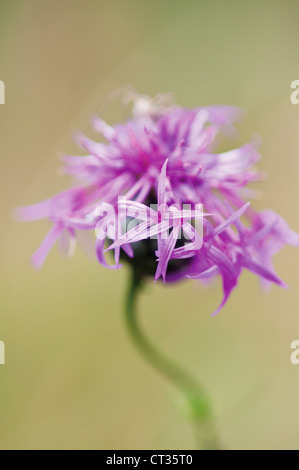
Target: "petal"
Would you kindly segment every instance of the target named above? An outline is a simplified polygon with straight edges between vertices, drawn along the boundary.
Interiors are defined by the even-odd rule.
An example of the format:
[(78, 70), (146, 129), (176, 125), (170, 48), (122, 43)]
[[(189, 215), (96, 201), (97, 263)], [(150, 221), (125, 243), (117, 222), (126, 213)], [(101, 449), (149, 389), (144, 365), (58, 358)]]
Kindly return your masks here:
[(164, 282), (165, 282), (166, 273), (169, 260), (170, 260), (171, 256), (177, 242), (178, 236), (181, 228), (180, 225), (178, 225), (174, 227), (168, 239), (165, 244), (165, 248), (164, 246), (163, 249), (162, 254), (160, 251), (160, 256), (158, 265), (157, 270), (155, 276), (155, 282), (162, 275)]
[(91, 121), (93, 126), (95, 130), (101, 134), (108, 140), (112, 140), (115, 136), (116, 132), (114, 128), (110, 126), (104, 121), (97, 116), (94, 116)]
[(222, 277), (223, 288), (224, 296), (222, 301), (219, 307), (213, 312), (212, 316), (216, 315), (220, 312), (227, 302), (232, 292), (236, 287), (238, 283), (238, 280), (242, 270), (242, 267), (240, 263), (233, 264), (230, 259), (219, 250), (212, 246), (209, 252), (208, 251), (208, 256), (210, 259), (218, 268)]
[(136, 202), (144, 202), (144, 201), (147, 197), (150, 192), (150, 191), (152, 187), (152, 183), (148, 181), (146, 181), (141, 190), (136, 198)]
[[(163, 208), (165, 201), (166, 181), (166, 175), (167, 169), (168, 159), (167, 159), (162, 167), (159, 179), (158, 192), (158, 207), (160, 208), (161, 205), (161, 210), (163, 210)], [(162, 217), (163, 219), (163, 215), (162, 213)]]
[(126, 212), (127, 217), (131, 217), (138, 220), (147, 221), (153, 221), (157, 220), (158, 216), (156, 212), (154, 211), (149, 207), (139, 202), (126, 200), (127, 199), (123, 199), (119, 200), (118, 205), (119, 210), (125, 210)]
[(192, 145), (196, 145), (197, 142), (196, 142), (209, 118), (209, 114), (207, 110), (203, 109), (200, 109), (197, 113), (190, 127), (189, 135), (188, 140), (191, 146)]
[(215, 228), (205, 237), (205, 241), (207, 241), (215, 237), (225, 230), (228, 226), (232, 224), (241, 217), (250, 205), (249, 201), (237, 211), (229, 217), (226, 221), (219, 225)]
[(49, 217), (50, 213), (51, 203), (52, 205), (52, 199), (51, 199), (43, 201), (37, 204), (32, 205), (23, 207), (16, 208), (14, 211), (14, 215), (17, 220), (20, 221), (33, 221), (38, 220)]
[(249, 270), (265, 279), (282, 287), (286, 288), (287, 286), (276, 274), (275, 272), (271, 270), (266, 268), (266, 266), (252, 259), (245, 259), (244, 262), (244, 266)]
[(188, 245), (185, 245), (187, 246), (177, 248), (173, 251), (172, 255), (172, 259), (186, 259), (191, 258), (197, 255), (198, 254), (198, 250), (196, 248), (196, 250), (188, 248)]
[(134, 252), (132, 246), (128, 244), (124, 244), (123, 246), (122, 244), (122, 248), (129, 258), (133, 258), (134, 256)]
[(60, 250), (63, 256), (71, 257), (74, 255), (76, 246), (77, 239), (76, 238), (75, 232), (73, 229), (67, 228), (69, 229), (64, 230), (61, 235), (59, 240)]
[(217, 265), (215, 265), (206, 270), (197, 274), (196, 273), (187, 275), (186, 277), (193, 279), (205, 279), (216, 276), (216, 275), (220, 274), (220, 271)]
[(104, 253), (105, 240), (103, 239), (97, 239), (96, 242), (96, 253), (99, 263), (105, 267), (109, 269), (114, 270), (119, 269), (120, 265), (108, 265), (108, 264), (105, 258)]
[(62, 225), (58, 224), (55, 224), (51, 229), (44, 239), (41, 245), (37, 251), (36, 251), (32, 257), (32, 262), (33, 266), (37, 269), (41, 268), (49, 252), (54, 244), (62, 233), (64, 229)]
[(187, 246), (191, 247), (191, 246), (195, 249), (199, 250), (203, 245), (203, 241), (202, 237), (198, 232), (190, 223), (184, 221), (183, 226), (183, 231), (187, 237), (191, 240), (192, 240), (192, 243), (188, 244)]
[(148, 238), (149, 230), (149, 222), (142, 222), (128, 232), (123, 235), (104, 251), (108, 251), (113, 249), (124, 244), (133, 243), (140, 240)]

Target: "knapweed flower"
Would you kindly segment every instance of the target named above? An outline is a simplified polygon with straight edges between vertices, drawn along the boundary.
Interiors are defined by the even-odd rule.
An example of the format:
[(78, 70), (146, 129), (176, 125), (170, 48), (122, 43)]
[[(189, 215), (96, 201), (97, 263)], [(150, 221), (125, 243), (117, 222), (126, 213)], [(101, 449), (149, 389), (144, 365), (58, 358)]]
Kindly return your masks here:
[[(110, 269), (118, 269), (122, 260), (128, 261), (141, 276), (151, 276), (156, 280), (161, 277), (167, 282), (187, 278), (208, 280), (220, 275), (222, 279), (224, 296), (220, 306), (215, 313), (223, 307), (235, 287), (243, 270), (247, 269), (258, 275), (265, 282), (285, 286), (275, 272), (272, 263), (272, 256), (286, 244), (299, 246), (299, 236), (290, 229), (285, 221), (272, 211), (256, 212), (246, 200), (251, 194), (247, 186), (250, 182), (258, 180), (260, 176), (254, 167), (259, 159), (258, 146), (254, 141), (239, 148), (223, 152), (216, 151), (219, 138), (234, 129), (233, 123), (239, 116), (238, 109), (228, 106), (217, 106), (186, 109), (171, 105), (164, 99), (152, 100), (144, 96), (135, 98), (132, 117), (126, 123), (110, 126), (97, 117), (92, 120), (95, 129), (101, 136), (99, 143), (80, 134), (77, 138), (77, 144), (89, 155), (75, 157), (66, 155), (62, 156), (65, 172), (75, 178), (75, 186), (49, 200), (19, 210), (19, 216), (24, 220), (35, 220), (48, 217), (52, 224), (52, 228), (33, 257), (33, 264), (37, 267), (41, 266), (54, 243), (60, 238), (64, 244), (68, 237), (73, 245), (78, 231), (96, 231), (95, 248), (99, 262)], [(108, 264), (105, 252), (114, 250), (115, 264)]]

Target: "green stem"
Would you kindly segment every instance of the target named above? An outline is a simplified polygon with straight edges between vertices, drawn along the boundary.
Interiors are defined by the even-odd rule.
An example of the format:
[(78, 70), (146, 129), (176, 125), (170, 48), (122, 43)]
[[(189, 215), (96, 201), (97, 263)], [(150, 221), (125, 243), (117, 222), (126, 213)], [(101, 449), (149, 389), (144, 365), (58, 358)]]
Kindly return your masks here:
[(215, 433), (213, 417), (209, 400), (203, 388), (190, 376), (174, 364), (169, 359), (162, 356), (152, 345), (143, 334), (140, 328), (136, 311), (136, 305), (137, 295), (142, 284), (141, 278), (136, 271), (133, 271), (126, 301), (125, 313), (127, 326), (132, 340), (139, 351), (142, 355), (152, 366), (166, 377), (175, 385), (178, 387), (185, 397), (190, 408), (192, 422), (194, 426), (199, 448), (202, 450), (218, 450), (218, 445)]

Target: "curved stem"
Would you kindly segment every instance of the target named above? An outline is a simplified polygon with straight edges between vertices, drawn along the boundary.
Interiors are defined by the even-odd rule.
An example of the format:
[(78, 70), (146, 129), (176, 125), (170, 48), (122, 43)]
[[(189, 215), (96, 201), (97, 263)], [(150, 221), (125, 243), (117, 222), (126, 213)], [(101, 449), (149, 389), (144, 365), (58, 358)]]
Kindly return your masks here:
[(136, 271), (133, 270), (130, 285), (127, 295), (125, 312), (127, 325), (131, 338), (141, 354), (152, 366), (170, 380), (184, 395), (189, 405), (191, 414), (192, 421), (194, 425), (199, 448), (203, 450), (217, 450), (218, 446), (214, 428), (213, 417), (209, 400), (203, 388), (191, 377), (183, 370), (174, 364), (167, 358), (161, 355), (146, 338), (140, 328), (136, 312), (136, 303), (137, 295), (142, 284), (141, 278)]

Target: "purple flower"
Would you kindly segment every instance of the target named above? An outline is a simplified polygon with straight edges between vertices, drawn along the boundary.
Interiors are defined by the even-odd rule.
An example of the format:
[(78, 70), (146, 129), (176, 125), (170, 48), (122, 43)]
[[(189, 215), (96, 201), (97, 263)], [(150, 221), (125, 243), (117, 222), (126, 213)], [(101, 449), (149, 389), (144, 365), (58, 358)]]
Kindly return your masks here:
[[(250, 270), (259, 276), (265, 284), (274, 283), (280, 286), (286, 286), (276, 274), (272, 264), (272, 257), (287, 243), (299, 247), (299, 236), (290, 229), (284, 220), (271, 211), (256, 212), (246, 201), (251, 194), (247, 184), (260, 178), (253, 166), (259, 159), (257, 143), (253, 142), (229, 151), (216, 153), (218, 141), (223, 134), (234, 131), (233, 123), (240, 116), (237, 108), (227, 106), (187, 109), (171, 106), (160, 106), (146, 97), (140, 97), (135, 100), (133, 117), (125, 123), (111, 127), (99, 118), (93, 118), (94, 128), (103, 136), (107, 143), (93, 141), (82, 135), (77, 137), (77, 143), (89, 155), (76, 157), (66, 155), (62, 157), (66, 173), (74, 177), (76, 186), (42, 203), (19, 209), (19, 217), (24, 220), (35, 220), (47, 217), (54, 225), (33, 257), (33, 264), (37, 267), (41, 266), (54, 243), (59, 239), (64, 246), (73, 246), (78, 231), (96, 231), (97, 237), (95, 243), (98, 260), (104, 266), (114, 269), (120, 268), (120, 259), (128, 261), (141, 276), (150, 275), (156, 280), (162, 277), (165, 282), (188, 278), (208, 280), (220, 275), (223, 283), (224, 298), (216, 313), (224, 306), (244, 269)], [(109, 266), (105, 258), (105, 246), (108, 251), (114, 250), (115, 264)]]

